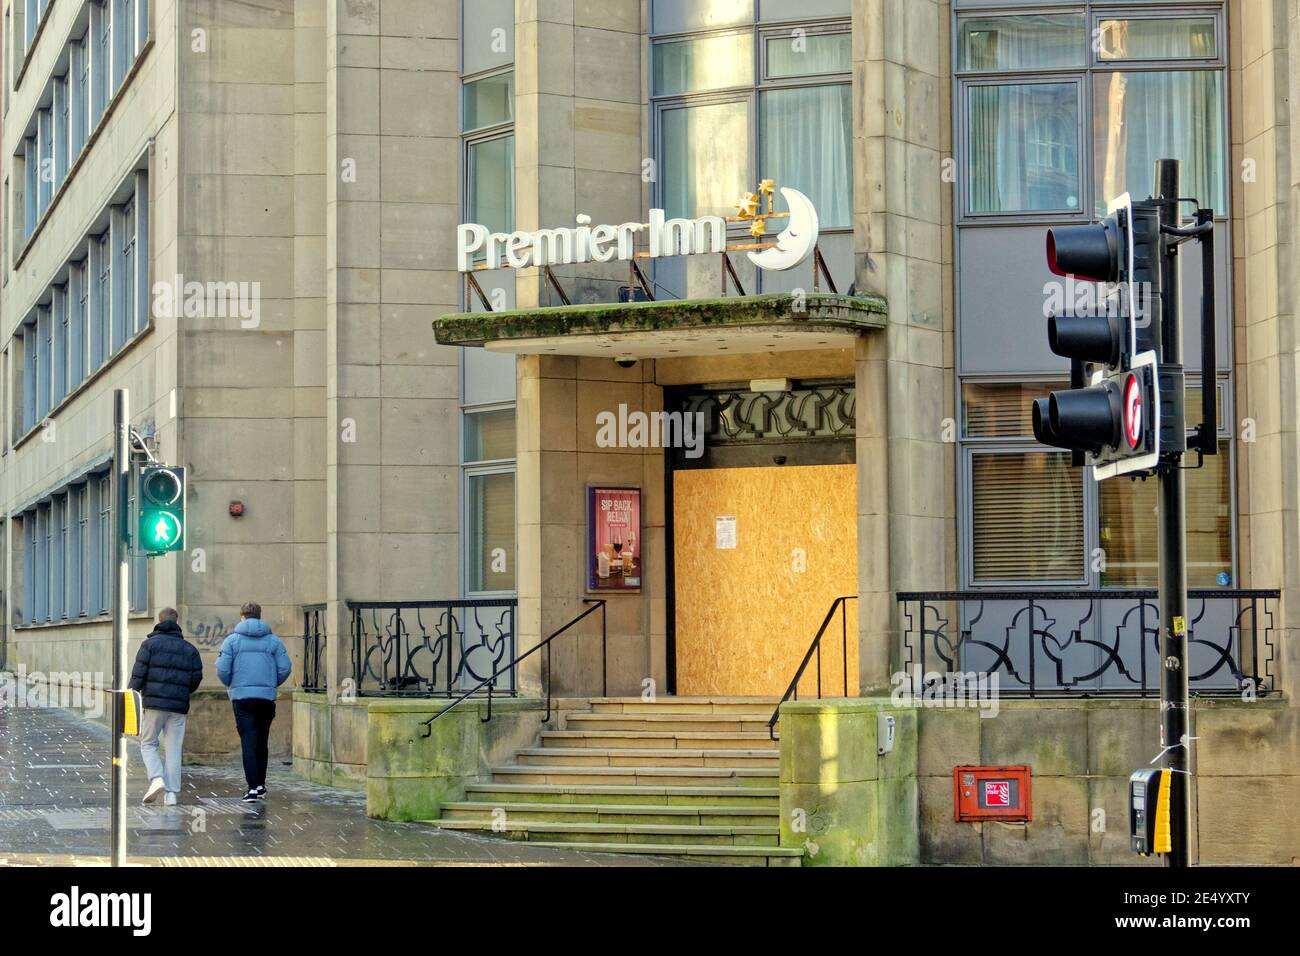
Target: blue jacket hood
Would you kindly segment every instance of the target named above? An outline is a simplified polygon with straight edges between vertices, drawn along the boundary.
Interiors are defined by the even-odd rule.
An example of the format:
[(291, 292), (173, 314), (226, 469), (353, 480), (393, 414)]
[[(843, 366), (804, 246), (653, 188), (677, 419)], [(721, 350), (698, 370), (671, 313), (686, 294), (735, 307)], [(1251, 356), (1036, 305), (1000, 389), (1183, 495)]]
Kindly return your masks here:
[(248, 618), (241, 621), (239, 625), (234, 629), (234, 633), (256, 638), (264, 637), (271, 633), (271, 628), (262, 619), (256, 618)]

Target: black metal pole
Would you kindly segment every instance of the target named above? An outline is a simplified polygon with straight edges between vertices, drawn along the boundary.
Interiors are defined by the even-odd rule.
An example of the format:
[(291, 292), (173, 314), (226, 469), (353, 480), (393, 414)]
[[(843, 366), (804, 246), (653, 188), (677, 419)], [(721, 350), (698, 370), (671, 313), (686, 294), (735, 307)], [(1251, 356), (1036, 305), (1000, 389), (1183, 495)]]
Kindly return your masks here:
[[(1161, 653), (1161, 726), (1162, 766), (1170, 777), (1170, 809), (1171, 849), (1165, 861), (1173, 869), (1190, 865), (1190, 795), (1191, 789), (1187, 662), (1186, 653), (1187, 589), (1185, 555), (1185, 482), (1181, 464), (1186, 438), (1176, 435), (1176, 446), (1163, 456), (1159, 473), (1159, 590)], [(1182, 338), (1179, 322), (1179, 269), (1177, 243), (1162, 240), (1161, 366), (1181, 368), (1183, 359)], [(1156, 165), (1157, 196), (1162, 226), (1179, 226), (1180, 163), (1162, 158)], [(1183, 395), (1176, 395), (1175, 401), (1183, 402)]]
[(112, 602), (113, 690), (111, 770), (110, 774), (111, 866), (118, 867), (126, 865), (127, 842), (125, 812), (127, 773), (127, 748), (123, 722), (124, 713), (122, 697), (129, 671), (127, 653), (129, 588), (129, 527), (127, 509), (131, 470), (130, 453), (128, 392), (124, 389), (114, 389), (114, 456), (111, 486), (113, 497), (114, 553), (115, 557)]

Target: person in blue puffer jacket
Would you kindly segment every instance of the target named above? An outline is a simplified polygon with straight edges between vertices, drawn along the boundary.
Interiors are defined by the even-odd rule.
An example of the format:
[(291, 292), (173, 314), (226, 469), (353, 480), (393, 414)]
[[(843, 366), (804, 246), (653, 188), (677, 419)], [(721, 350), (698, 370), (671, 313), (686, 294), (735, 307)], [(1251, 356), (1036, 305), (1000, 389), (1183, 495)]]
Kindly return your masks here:
[(292, 665), (284, 643), (261, 618), (261, 606), (254, 601), (241, 606), (241, 622), (222, 644), (216, 664), (217, 675), (228, 690), (241, 743), (244, 770), (248, 788), (241, 800), (247, 804), (265, 799), (269, 733), (274, 718), (277, 689), (290, 676)]

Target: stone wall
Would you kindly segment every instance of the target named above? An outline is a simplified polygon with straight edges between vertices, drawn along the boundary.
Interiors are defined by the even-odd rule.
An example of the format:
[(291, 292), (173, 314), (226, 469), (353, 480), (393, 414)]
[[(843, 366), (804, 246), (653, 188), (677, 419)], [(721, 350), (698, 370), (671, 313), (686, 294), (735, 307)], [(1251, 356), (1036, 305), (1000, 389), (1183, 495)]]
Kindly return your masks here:
[(296, 692), (292, 699), (293, 721), (292, 753), (295, 773), (314, 782), (351, 789), (364, 789), (367, 769), (367, 702), (359, 700), (346, 701), (339, 698), (332, 706), (325, 694)]
[[(1129, 850), (1126, 787), (1131, 772), (1147, 767), (1160, 750), (1157, 701), (1003, 701), (997, 716), (984, 719), (976, 709), (919, 709), (919, 855), (924, 864), (997, 865), (1155, 865), (1157, 858), (1145, 860)], [(1300, 860), (1300, 828), (1291, 805), (1300, 782), (1300, 717), (1284, 701), (1275, 698), (1255, 702), (1196, 700), (1193, 707), (1194, 765), (1196, 784), (1192, 859), (1203, 865), (1270, 864), (1293, 865)], [(955, 822), (953, 818), (953, 767), (965, 765), (1027, 765), (1031, 768), (1032, 820), (1027, 824)]]

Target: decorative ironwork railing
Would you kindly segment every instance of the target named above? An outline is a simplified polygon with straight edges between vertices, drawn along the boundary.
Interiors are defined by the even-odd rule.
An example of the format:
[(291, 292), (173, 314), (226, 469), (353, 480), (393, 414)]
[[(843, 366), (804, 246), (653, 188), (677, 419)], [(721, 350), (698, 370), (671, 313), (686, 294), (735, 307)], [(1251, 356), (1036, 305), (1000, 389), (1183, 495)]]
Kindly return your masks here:
[(432, 724), (470, 697), (480, 695), (486, 690), (487, 708), (480, 720), (485, 723), (491, 720), (495, 685), (502, 675), (509, 673), (512, 681), (518, 664), (540, 650), (544, 652), (545, 661), (542, 670), (542, 680), (545, 688), (546, 708), (541, 720), (544, 724), (551, 720), (553, 699), (552, 691), (554, 671), (551, 652), (553, 642), (598, 610), (601, 618), (601, 697), (608, 696), (608, 664), (606, 600), (586, 598), (581, 601), (589, 607), (549, 635), (543, 640), (476, 684), (464, 690), (458, 697), (436, 714), (422, 723), (425, 729), (421, 736), (427, 738), (432, 736)]
[(698, 393), (687, 398), (683, 411), (689, 413), (705, 413), (705, 440), (711, 444), (821, 438), (852, 438), (855, 433), (855, 387), (851, 384), (798, 388), (781, 392), (725, 391)]
[(392, 602), (348, 601), (353, 643), (353, 678), (357, 696), (454, 697), (496, 674), (495, 691), (513, 696), (516, 691), (514, 668), (500, 673), (501, 663), (513, 661), (516, 653), (516, 600), (505, 598)]
[(798, 699), (799, 686), (810, 663), (815, 659), (816, 681), (816, 698), (820, 700), (823, 696), (822, 667), (822, 640), (838, 612), (840, 616), (841, 630), (842, 673), (843, 677), (842, 696), (848, 697), (849, 645), (847, 605), (849, 601), (857, 601), (857, 595), (836, 598), (815, 635), (784, 695), (778, 703), (768, 723), (770, 738), (775, 739), (775, 728), (779, 719), (780, 707), (785, 701)]
[[(926, 682), (956, 672), (998, 675), (999, 692), (1007, 696), (1054, 697), (1159, 696), (1160, 630), (1158, 595), (1155, 590), (1118, 591), (898, 592), (903, 669)], [(1267, 694), (1273, 687), (1274, 619), (1278, 590), (1206, 590), (1188, 592), (1187, 642), (1190, 692), (1194, 694)]]
[(310, 692), (324, 692), (327, 686), (325, 672), (323, 668), (327, 643), (326, 623), (325, 614), (327, 605), (321, 604), (303, 605), (303, 633), (304, 645), (302, 690)]

